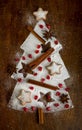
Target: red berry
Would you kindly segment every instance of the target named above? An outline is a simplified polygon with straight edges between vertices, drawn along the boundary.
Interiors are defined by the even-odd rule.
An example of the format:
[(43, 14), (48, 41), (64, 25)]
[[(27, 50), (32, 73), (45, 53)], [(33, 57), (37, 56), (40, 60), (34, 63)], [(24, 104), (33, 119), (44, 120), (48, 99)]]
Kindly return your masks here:
[(64, 89), (67, 91), (70, 91), (70, 88), (68, 87)]
[(69, 108), (69, 104), (65, 104), (64, 108), (65, 106), (65, 108)]
[(39, 71), (42, 71), (42, 67), (40, 65), (38, 68)]
[(46, 24), (46, 26), (50, 31), (51, 26), (48, 24)]
[(21, 59), (18, 58), (13, 59), (17, 62)]
[(37, 73), (32, 74), (35, 76), (37, 76)]
[(49, 74), (48, 76), (47, 74), (46, 79), (48, 79), (49, 81), (50, 77)]
[(41, 46), (42, 45), (37, 45), (38, 50)]
[(33, 106), (31, 107), (32, 111), (35, 111), (37, 109), (35, 108), (37, 107)]
[(22, 82), (22, 79), (20, 78), (17, 79), (18, 82)]
[(36, 96), (35, 94), (34, 99), (37, 100), (38, 98), (37, 94)]
[(61, 89), (63, 86), (60, 82), (58, 85)]
[(47, 99), (51, 99), (51, 96), (49, 95), (48, 94)]
[(43, 25), (41, 24), (38, 26), (41, 28), (43, 28)]
[(59, 103), (55, 103), (54, 106), (57, 107), (59, 106)]
[(31, 58), (32, 58), (32, 54), (28, 54), (28, 57)]
[(52, 109), (50, 107), (46, 107), (46, 110), (49, 111)]
[(35, 50), (35, 53), (38, 54), (39, 52), (39, 50)]
[(51, 62), (51, 58), (49, 57), (47, 58), (48, 62)]
[(32, 90), (35, 88), (32, 86), (28, 87)]
[(44, 82), (46, 80), (43, 78), (42, 77), (41, 82)]
[(26, 57), (24, 56), (22, 56), (22, 60), (26, 60)]
[(60, 96), (60, 92), (57, 91), (56, 94), (56, 96)]
[(28, 110), (28, 108), (24, 107), (23, 108), (23, 109), (26, 113)]
[(57, 45), (58, 44), (58, 40), (56, 40), (53, 42)]

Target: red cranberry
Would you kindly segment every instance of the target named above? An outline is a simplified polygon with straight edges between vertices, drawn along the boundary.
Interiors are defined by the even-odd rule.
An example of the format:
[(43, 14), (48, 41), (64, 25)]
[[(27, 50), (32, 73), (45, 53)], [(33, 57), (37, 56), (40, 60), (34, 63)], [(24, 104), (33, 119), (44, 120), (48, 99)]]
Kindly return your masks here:
[(32, 86), (28, 87), (32, 90), (35, 88)]
[(17, 62), (21, 59), (18, 58), (13, 59)]
[(43, 78), (42, 77), (41, 82), (44, 82), (46, 80)]
[(37, 109), (35, 108), (37, 107), (33, 106), (31, 107), (32, 111), (35, 111)]
[(39, 50), (35, 50), (35, 53), (38, 54), (39, 52)]
[(47, 58), (48, 62), (51, 62), (51, 58), (49, 57)]
[(49, 74), (48, 76), (47, 74), (46, 79), (48, 79), (49, 81), (50, 77)]
[(37, 45), (38, 50), (41, 46), (42, 45)]
[(37, 94), (36, 96), (35, 94), (34, 99), (37, 100), (38, 98)]
[(35, 76), (37, 76), (37, 73), (32, 74)]
[(51, 99), (51, 96), (49, 95), (48, 94), (47, 99)]
[(64, 89), (67, 91), (70, 91), (70, 88), (68, 87)]
[(24, 56), (22, 56), (22, 60), (26, 60), (26, 57)]
[(69, 104), (65, 104), (64, 108), (65, 106), (65, 108), (69, 108)]
[(57, 91), (56, 94), (56, 96), (60, 96), (60, 92)]
[(49, 107), (47, 107), (46, 110), (49, 111), (52, 109)]
[(58, 40), (56, 40), (53, 42), (57, 45), (58, 44)]
[(22, 79), (20, 78), (17, 79), (18, 82), (22, 82)]
[(24, 107), (23, 108), (23, 109), (26, 113), (28, 110), (28, 108)]
[(54, 106), (57, 107), (59, 106), (59, 103), (55, 103)]
[(42, 67), (40, 65), (38, 68), (39, 71), (42, 71)]
[(60, 82), (58, 85), (61, 89), (63, 86)]
[(43, 26), (41, 23), (39, 26), (42, 30)]
[(28, 57), (31, 58), (32, 58), (32, 54), (28, 54)]

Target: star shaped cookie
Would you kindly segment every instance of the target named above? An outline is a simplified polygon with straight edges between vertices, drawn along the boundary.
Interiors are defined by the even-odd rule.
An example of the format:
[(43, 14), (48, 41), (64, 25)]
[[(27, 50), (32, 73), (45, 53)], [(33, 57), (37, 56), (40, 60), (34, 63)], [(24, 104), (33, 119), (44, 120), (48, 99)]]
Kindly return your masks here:
[(18, 97), (17, 97), (20, 101), (21, 105), (24, 105), (28, 103), (31, 103), (31, 92), (30, 91), (26, 91), (23, 89), (22, 88)]
[(48, 13), (48, 11), (44, 11), (42, 10), (44, 9), (40, 8), (35, 12), (33, 12), (33, 14), (36, 18), (37, 22), (38, 21), (42, 19), (46, 20), (46, 16)]
[(19, 73), (23, 73), (23, 76), (26, 77), (27, 75), (27, 73), (33, 74), (33, 72), (30, 67), (23, 63), (22, 64), (23, 68), (19, 70)]
[(40, 102), (42, 102), (46, 107), (49, 102), (53, 102), (55, 100), (51, 98), (51, 92), (49, 92), (45, 94), (41, 92), (40, 91), (40, 95), (41, 97), (37, 100)]
[(61, 72), (62, 64), (56, 63), (55, 61), (53, 62), (52, 62), (47, 66), (46, 67), (50, 75), (61, 74)]

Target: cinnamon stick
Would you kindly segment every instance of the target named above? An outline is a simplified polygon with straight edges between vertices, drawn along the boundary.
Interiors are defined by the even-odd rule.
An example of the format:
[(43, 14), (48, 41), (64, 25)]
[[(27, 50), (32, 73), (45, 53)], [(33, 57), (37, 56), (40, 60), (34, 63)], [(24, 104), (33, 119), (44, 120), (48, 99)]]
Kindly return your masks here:
[(31, 26), (27, 26), (27, 29), (39, 40), (40, 40), (44, 45), (46, 41), (39, 36), (33, 29)]
[(60, 89), (56, 86), (52, 86), (52, 85), (41, 82), (31, 79), (29, 79), (28, 82), (29, 83), (39, 86), (53, 90), (57, 90)]
[(35, 60), (27, 65), (29, 67), (32, 69), (34, 69), (44, 60), (55, 50), (53, 48), (49, 48), (47, 51)]
[(18, 71), (21, 73), (23, 73), (24, 77), (28, 74), (27, 73), (33, 74), (32, 68), (33, 69), (34, 69), (44, 60), (55, 50), (53, 48), (49, 48), (47, 51), (35, 60), (28, 64), (26, 64), (22, 63), (23, 68), (20, 70)]
[(44, 119), (43, 112), (42, 108), (38, 108), (38, 112), (39, 124), (44, 124)]

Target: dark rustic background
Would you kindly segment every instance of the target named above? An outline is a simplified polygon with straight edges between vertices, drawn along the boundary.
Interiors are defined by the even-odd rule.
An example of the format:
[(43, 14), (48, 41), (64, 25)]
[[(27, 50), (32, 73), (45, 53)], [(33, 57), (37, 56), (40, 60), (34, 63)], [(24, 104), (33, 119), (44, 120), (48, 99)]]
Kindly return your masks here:
[[(81, 22), (82, 18), (81, 5), (81, 0), (0, 0), (0, 130), (82, 130), (82, 88), (81, 83), (82, 85), (81, 74), (81, 68), (82, 58), (81, 56), (82, 52), (81, 47), (82, 49), (81, 42)], [(22, 51), (20, 50), (20, 46), (26, 38), (29, 32), (25, 29), (25, 25), (29, 24), (31, 22), (32, 26), (34, 26), (36, 22), (32, 14), (32, 12), (39, 8), (37, 7), (41, 7), (44, 9), (49, 11), (46, 22), (51, 24), (52, 30), (53, 31), (54, 31), (56, 36), (63, 46), (63, 50), (60, 53), (65, 64), (71, 76), (71, 78), (66, 81), (67, 86), (71, 87), (70, 88), (70, 92), (69, 92), (72, 99), (74, 105), (74, 109), (69, 110), (56, 113), (52, 114), (45, 114), (45, 124), (43, 125), (39, 125), (38, 126), (36, 113), (26, 113), (13, 110), (8, 108), (7, 105), (16, 83), (17, 82), (12, 79), (11, 79), (9, 74), (6, 72), (7, 65), (13, 63), (13, 60), (16, 53), (19, 52), (22, 54)]]

